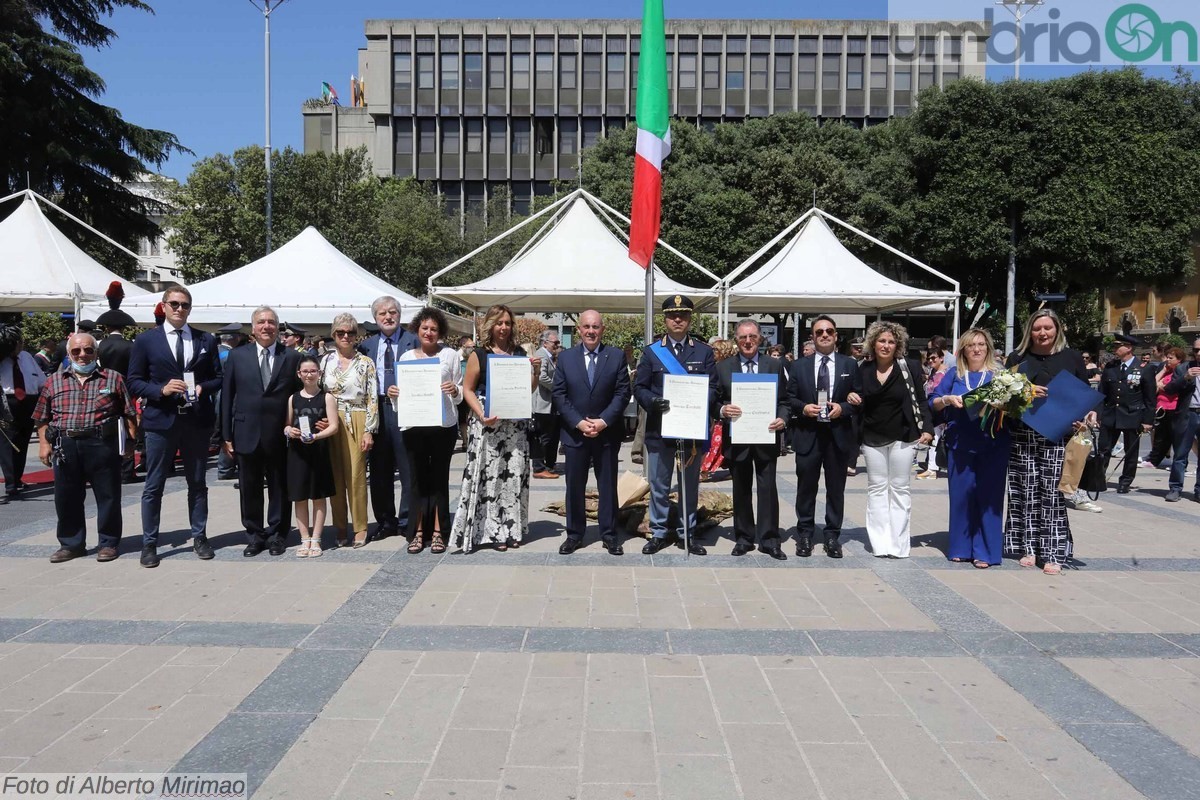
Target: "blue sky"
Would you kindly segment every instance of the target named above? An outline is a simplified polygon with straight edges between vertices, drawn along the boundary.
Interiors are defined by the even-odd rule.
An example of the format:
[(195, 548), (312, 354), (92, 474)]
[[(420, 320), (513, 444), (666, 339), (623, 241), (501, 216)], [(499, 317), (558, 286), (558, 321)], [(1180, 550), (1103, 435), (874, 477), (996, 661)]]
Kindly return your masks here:
[[(184, 181), (196, 159), (248, 145), (262, 145), (264, 133), (263, 16), (246, 0), (148, 0), (156, 14), (121, 10), (109, 20), (119, 37), (106, 49), (85, 52), (86, 62), (108, 83), (103, 102), (116, 107), (133, 123), (174, 132), (196, 155), (174, 156), (162, 172)], [(380, 0), (288, 0), (272, 14), (272, 145), (301, 147), (301, 102), (319, 94), (322, 80), (329, 81), (347, 102), (349, 76), (357, 70), (357, 50), (365, 45), (364, 20), (403, 17), (412, 5)], [(666, 16), (680, 18), (726, 17), (788, 19), (829, 18), (833, 9), (839, 19), (886, 18), (889, 10), (887, 0), (844, 0), (836, 4), (790, 0), (744, 0), (735, 6), (715, 0), (666, 0)], [(436, 8), (453, 18), (485, 18), (640, 17), (642, 4), (636, 1), (600, 5), (572, 0), (456, 0)], [(1046, 77), (1067, 74), (1064, 68), (1026, 68), (1022, 77)], [(435, 7), (422, 5), (423, 13)]]

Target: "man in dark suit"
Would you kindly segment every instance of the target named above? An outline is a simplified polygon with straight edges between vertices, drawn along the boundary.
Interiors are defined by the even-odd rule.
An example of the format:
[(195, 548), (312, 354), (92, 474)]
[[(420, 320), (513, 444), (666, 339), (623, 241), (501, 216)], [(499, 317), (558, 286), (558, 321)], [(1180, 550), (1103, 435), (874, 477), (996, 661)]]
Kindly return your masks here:
[[(780, 453), (779, 432), (785, 428), (790, 411), (786, 394), (787, 380), (780, 360), (767, 355), (760, 355), (761, 332), (757, 321), (746, 319), (738, 323), (735, 332), (738, 354), (717, 363), (718, 395), (716, 403), (717, 413), (724, 427), (723, 451), (731, 473), (733, 496), (735, 542), (731, 555), (740, 556), (755, 550), (755, 534), (757, 530), (759, 550), (778, 560), (786, 560), (779, 543), (779, 505), (776, 481), (776, 463)], [(772, 375), (776, 377), (776, 416), (768, 428), (776, 433), (776, 440), (768, 444), (738, 444), (732, 442), (731, 423), (742, 415), (742, 409), (732, 402), (732, 388), (735, 374)], [(757, 527), (751, 489), (757, 479)]]
[(684, 547), (683, 537), (668, 531), (669, 503), (677, 447), (682, 455), (685, 504), (681, 504), (681, 514), (685, 514), (691, 538), (688, 550), (695, 555), (706, 555), (706, 549), (695, 542), (697, 499), (700, 467), (706, 447), (706, 441), (665, 439), (661, 436), (662, 416), (671, 406), (663, 395), (663, 379), (666, 374), (707, 376), (710, 384), (710, 404), (716, 393), (716, 364), (712, 348), (689, 334), (694, 305), (689, 298), (677, 294), (663, 301), (663, 310), (667, 334), (644, 349), (636, 371), (634, 393), (638, 403), (647, 412), (645, 441), (646, 457), (645, 471), (650, 487), (649, 515), (652, 538), (643, 548), (643, 554), (653, 555), (674, 542)]
[(141, 504), (143, 542), (141, 564), (149, 569), (158, 566), (157, 545), (163, 489), (178, 450), (181, 455), (183, 472), (187, 483), (189, 519), (194, 551), (200, 559), (213, 559), (213, 551), (207, 540), (208, 496), (206, 473), (209, 442), (216, 418), (215, 398), (222, 384), (217, 344), (213, 336), (187, 324), (192, 302), (189, 290), (177, 285), (166, 288), (163, 299), (167, 322), (138, 336), (132, 345), (127, 376), (131, 394), (143, 399), (142, 429), (145, 441), (146, 475)]
[(585, 493), (589, 470), (595, 470), (599, 495), (598, 518), (603, 545), (611, 555), (620, 556), (624, 552), (616, 531), (618, 459), (624, 432), (623, 417), (630, 395), (628, 367), (623, 350), (601, 343), (604, 327), (599, 311), (587, 310), (579, 318), (577, 330), (582, 344), (560, 354), (554, 375), (552, 392), (554, 408), (562, 420), (561, 440), (566, 449), (566, 541), (560, 546), (559, 553), (568, 556), (581, 546), (586, 526)]
[[(380, 540), (407, 528), (411, 478), (406, 450), (398, 423), (395, 404), (397, 395), (395, 364), (404, 353), (419, 346), (416, 336), (401, 326), (399, 302), (392, 296), (383, 296), (373, 301), (371, 309), (379, 331), (359, 344), (358, 350), (374, 360), (378, 377), (380, 425), (373, 447), (368, 455), (370, 470), (369, 483), (372, 509), (377, 523), (375, 538)], [(395, 475), (398, 469), (401, 488), (401, 496), (398, 508), (395, 497)]]
[[(134, 343), (124, 338), (124, 329), (136, 325), (135, 320), (119, 308), (120, 299), (116, 298), (116, 305), (103, 313), (97, 319), (97, 325), (106, 330), (106, 335), (98, 339), (97, 350), (97, 358), (102, 368), (112, 370), (128, 381), (130, 361)], [(121, 465), (121, 477), (123, 485), (133, 483), (135, 479), (135, 462), (133, 458), (124, 458)], [(132, 453), (136, 443), (131, 439), (125, 446)], [(119, 282), (113, 282), (119, 288)], [(110, 300), (110, 306), (115, 301)]]
[[(253, 344), (232, 350), (226, 358), (221, 400), (221, 415), (224, 446), (227, 452), (236, 453), (240, 482), (241, 516), (249, 541), (242, 555), (252, 558), (269, 547), (270, 555), (277, 556), (285, 552), (291, 517), (286, 488), (286, 441), (282, 432), (287, 423), (288, 399), (302, 387), (297, 373), (301, 354), (284, 346), (278, 339), (279, 316), (270, 307), (260, 307), (251, 318)], [(264, 526), (262, 486), (265, 478), (268, 503)]]
[(795, 454), (798, 485), (796, 500), (797, 526), (797, 556), (806, 557), (812, 554), (818, 482), (823, 469), (826, 489), (826, 511), (823, 548), (829, 558), (842, 558), (842, 550), (839, 542), (844, 510), (844, 491), (848, 467), (858, 446), (854, 422), (858, 410), (847, 401), (851, 392), (862, 393), (858, 365), (854, 358), (836, 353), (838, 335), (835, 322), (829, 316), (821, 315), (813, 319), (811, 331), (817, 352), (792, 363), (789, 368), (788, 396), (791, 407), (790, 417), (792, 448)]
[(1100, 451), (1106, 473), (1119, 434), (1124, 440), (1124, 464), (1117, 488), (1118, 494), (1129, 493), (1137, 468), (1139, 458), (1138, 447), (1141, 433), (1152, 430), (1156, 405), (1155, 370), (1143, 367), (1133, 355), (1133, 347), (1139, 340), (1124, 334), (1116, 334), (1114, 345), (1116, 358), (1103, 369), (1100, 389), (1105, 398), (1100, 413)]

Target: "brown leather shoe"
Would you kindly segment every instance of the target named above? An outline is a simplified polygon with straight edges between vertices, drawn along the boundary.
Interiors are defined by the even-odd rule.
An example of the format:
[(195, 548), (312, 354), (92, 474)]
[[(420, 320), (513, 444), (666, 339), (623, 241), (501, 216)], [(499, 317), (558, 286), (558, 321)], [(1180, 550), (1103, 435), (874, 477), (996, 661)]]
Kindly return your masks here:
[(112, 561), (118, 558), (118, 552), (116, 548), (110, 547), (100, 547), (97, 553), (97, 562), (105, 562)]
[(86, 553), (80, 550), (74, 550), (64, 547), (56, 551), (50, 558), (50, 563), (62, 563), (82, 556)]
[(544, 479), (557, 479), (561, 476), (554, 472), (547, 470), (544, 470), (533, 473), (533, 478)]

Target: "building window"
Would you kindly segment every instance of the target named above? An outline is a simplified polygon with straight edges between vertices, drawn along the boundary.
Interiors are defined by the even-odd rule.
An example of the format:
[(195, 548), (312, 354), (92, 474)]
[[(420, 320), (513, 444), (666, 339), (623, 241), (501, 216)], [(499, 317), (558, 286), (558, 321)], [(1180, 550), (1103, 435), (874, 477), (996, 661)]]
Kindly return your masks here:
[[(559, 125), (559, 152), (560, 156), (574, 156), (578, 153), (577, 146), (577, 124), (575, 119), (562, 119)], [(573, 163), (576, 159), (572, 158), (566, 160)]]
[(513, 128), (512, 149), (513, 155), (521, 155), (528, 156), (531, 152), (531, 132), (530, 121), (527, 119), (513, 119)]
[(504, 55), (492, 54), (488, 56), (488, 85), (490, 89), (504, 89), (506, 85), (506, 60)]
[(599, 89), (601, 85), (601, 59), (600, 55), (594, 54), (585, 54), (583, 57), (583, 89)]
[(507, 153), (507, 138), (506, 121), (503, 119), (488, 119), (488, 152), (493, 155), (502, 155)]
[[(395, 93), (407, 95), (411, 91), (412, 85), (412, 57), (408, 54), (398, 54), (394, 56), (394, 79)], [(408, 98), (401, 98), (406, 101)]]
[(481, 53), (483, 43), (481, 37), (476, 36), (474, 37), (468, 37), (464, 38), (464, 53)]
[(621, 54), (610, 53), (607, 58), (608, 85), (610, 89), (615, 87), (622, 86), (624, 82), (625, 56)]
[(507, 44), (506, 37), (502, 35), (489, 35), (487, 38), (487, 49), (488, 53), (505, 53), (507, 50)]
[(528, 90), (530, 87), (530, 56), (527, 54), (512, 54), (512, 85), (514, 90)]
[(741, 54), (730, 54), (726, 56), (726, 88), (734, 90), (745, 89), (744, 67), (745, 63), (745, 56)]
[(469, 119), (465, 121), (466, 135), (466, 153), (482, 153), (483, 149), (483, 121), (479, 119)]
[(434, 89), (434, 57), (431, 55), (419, 55), (417, 58), (417, 85), (418, 89)]
[(459, 154), (460, 136), (459, 121), (456, 119), (443, 119), (442, 124), (442, 151), (443, 155)]
[(418, 145), (420, 154), (436, 154), (436, 119), (420, 119), (418, 122)]
[(398, 156), (406, 160), (410, 160), (413, 153), (413, 132), (411, 119), (397, 119), (395, 122), (395, 151)]
[(694, 54), (680, 54), (679, 59), (679, 89), (696, 89), (697, 60), (698, 56)]
[(816, 88), (816, 79), (817, 55), (802, 54), (798, 56), (798, 77), (797, 84), (800, 89), (804, 89), (811, 90)]
[(626, 53), (626, 41), (624, 37), (625, 36), (617, 35), (615, 36), (610, 36), (606, 41), (606, 51), (610, 53)]
[(588, 118), (582, 119), (582, 127), (581, 148), (587, 148), (595, 145), (600, 141), (602, 134), (602, 125), (600, 119)]
[(776, 90), (790, 90), (792, 82), (792, 58), (791, 54), (783, 54), (777, 53), (775, 56), (775, 68), (774, 72), (775, 86)]
[(455, 35), (442, 35), (439, 41), (439, 45), (441, 53), (458, 53), (458, 37)]
[(482, 73), (483, 55), (476, 53), (464, 54), (464, 84), (466, 89), (474, 89), (478, 90), (482, 89)]
[(751, 71), (750, 86), (751, 89), (760, 89), (764, 90), (768, 88), (768, 55), (756, 54), (752, 54), (750, 60), (750, 67)]
[(859, 90), (863, 89), (864, 60), (865, 57), (861, 55), (851, 55), (847, 57), (847, 90)]
[(719, 89), (720, 85), (720, 55), (705, 55), (703, 58), (703, 89)]
[(560, 66), (559, 83), (560, 89), (577, 89), (577, 57), (574, 53), (560, 54)]
[(905, 92), (911, 90), (911, 72), (907, 69), (896, 69), (894, 80), (895, 86), (895, 90)]
[(458, 56), (455, 54), (446, 54), (441, 56), (441, 76), (443, 89), (459, 89)]

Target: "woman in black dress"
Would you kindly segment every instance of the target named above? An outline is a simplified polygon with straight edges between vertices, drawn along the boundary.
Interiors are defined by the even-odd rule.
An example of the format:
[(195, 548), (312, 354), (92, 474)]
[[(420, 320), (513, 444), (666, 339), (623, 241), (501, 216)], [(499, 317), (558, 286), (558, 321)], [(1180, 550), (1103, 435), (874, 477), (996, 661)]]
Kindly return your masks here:
[[(339, 426), (336, 398), (320, 387), (321, 370), (316, 357), (306, 355), (301, 357), (297, 373), (304, 387), (289, 398), (288, 418), (291, 424), (283, 430), (288, 441), (287, 468), (288, 495), (294, 502), (294, 511), (301, 537), (301, 546), (297, 552), (298, 558), (317, 557), (322, 554), (321, 539), (326, 513), (325, 498), (334, 496), (335, 488), (328, 438), (338, 434)], [(323, 431), (316, 431), (317, 422), (324, 419), (330, 423)], [(309, 501), (313, 502), (310, 528)]]

